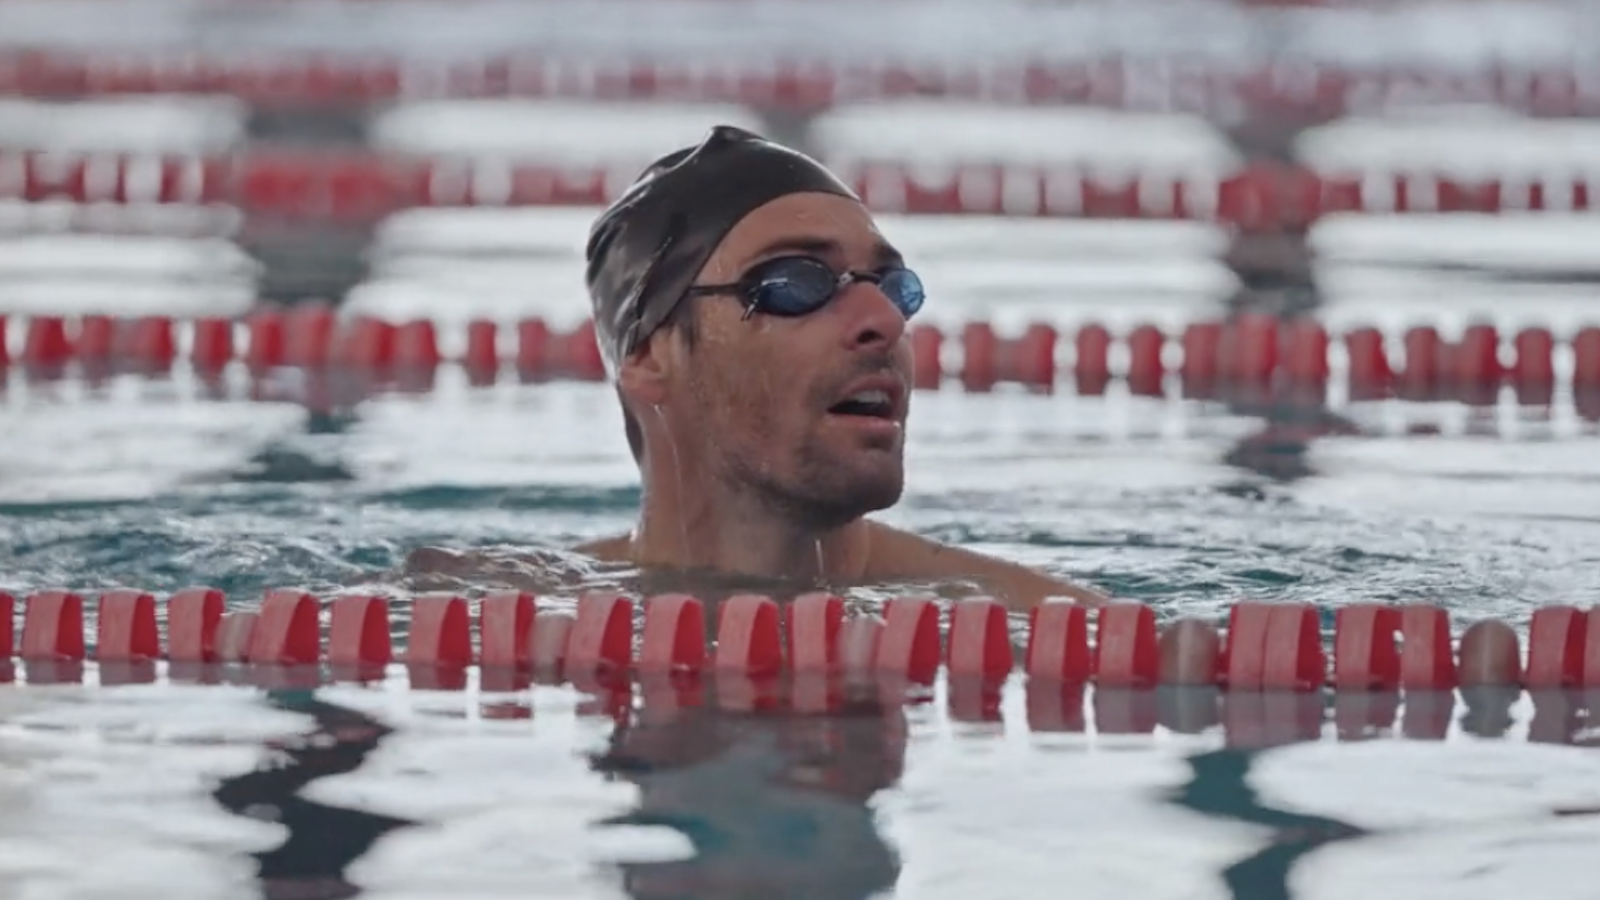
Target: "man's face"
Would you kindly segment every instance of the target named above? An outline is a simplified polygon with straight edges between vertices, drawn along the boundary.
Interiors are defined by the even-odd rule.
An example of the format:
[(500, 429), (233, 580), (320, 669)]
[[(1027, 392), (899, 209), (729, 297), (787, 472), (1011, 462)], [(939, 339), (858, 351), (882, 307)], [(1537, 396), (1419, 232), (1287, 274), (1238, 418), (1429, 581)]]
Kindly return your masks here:
[[(787, 317), (758, 313), (746, 317), (745, 298), (737, 295), (691, 297), (698, 336), (692, 351), (682, 355), (670, 401), (681, 421), (701, 435), (698, 442), (714, 474), (818, 527), (832, 527), (897, 502), (903, 490), (903, 445), (912, 360), (904, 315), (875, 284), (858, 281), (843, 288), (823, 307), (805, 316)], [(832, 194), (789, 194), (755, 210), (729, 233), (696, 280), (702, 285), (735, 283), (763, 262), (796, 254), (821, 260), (836, 272), (872, 272), (899, 260), (861, 203)], [(846, 401), (875, 390), (887, 406), (869, 410)]]

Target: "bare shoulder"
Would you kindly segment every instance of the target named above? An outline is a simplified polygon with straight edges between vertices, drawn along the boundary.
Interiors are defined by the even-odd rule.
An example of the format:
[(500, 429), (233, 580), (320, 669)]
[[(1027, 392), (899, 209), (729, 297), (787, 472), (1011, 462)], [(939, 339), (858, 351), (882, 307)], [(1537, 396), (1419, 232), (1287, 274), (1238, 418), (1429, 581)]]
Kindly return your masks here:
[(628, 562), (631, 541), (629, 535), (623, 534), (599, 539), (572, 547), (573, 552), (585, 555), (602, 562)]
[(1032, 607), (1051, 597), (1066, 597), (1086, 605), (1099, 606), (1111, 599), (1096, 590), (1051, 576), (1030, 567), (963, 548), (945, 544), (874, 521), (871, 525), (871, 550), (866, 574), (869, 579), (970, 579), (983, 584), (1011, 606)]
[(501, 546), (465, 549), (426, 546), (413, 549), (395, 575), (400, 583), (413, 590), (457, 590), (483, 588), (553, 591), (565, 590), (593, 579), (612, 563), (626, 560), (628, 539), (624, 536), (596, 541), (570, 549), (524, 546)]

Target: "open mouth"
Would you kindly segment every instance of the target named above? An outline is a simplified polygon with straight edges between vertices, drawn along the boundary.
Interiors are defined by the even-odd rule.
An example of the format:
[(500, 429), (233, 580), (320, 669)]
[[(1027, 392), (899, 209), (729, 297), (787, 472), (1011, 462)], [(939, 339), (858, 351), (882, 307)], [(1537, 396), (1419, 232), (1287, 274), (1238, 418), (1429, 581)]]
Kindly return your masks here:
[(894, 418), (895, 408), (893, 400), (888, 392), (883, 390), (864, 390), (855, 393), (839, 403), (829, 408), (830, 414), (873, 418), (890, 419)]

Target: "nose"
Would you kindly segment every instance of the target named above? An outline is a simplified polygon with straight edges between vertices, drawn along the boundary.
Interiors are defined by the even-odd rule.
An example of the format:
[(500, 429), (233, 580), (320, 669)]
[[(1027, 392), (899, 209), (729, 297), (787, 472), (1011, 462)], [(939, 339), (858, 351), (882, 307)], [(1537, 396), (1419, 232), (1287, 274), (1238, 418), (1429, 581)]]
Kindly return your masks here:
[(848, 349), (887, 348), (894, 346), (906, 334), (907, 320), (900, 310), (877, 285), (867, 282), (857, 282), (844, 289), (843, 296), (837, 298), (836, 305), (846, 317), (847, 327), (843, 334)]

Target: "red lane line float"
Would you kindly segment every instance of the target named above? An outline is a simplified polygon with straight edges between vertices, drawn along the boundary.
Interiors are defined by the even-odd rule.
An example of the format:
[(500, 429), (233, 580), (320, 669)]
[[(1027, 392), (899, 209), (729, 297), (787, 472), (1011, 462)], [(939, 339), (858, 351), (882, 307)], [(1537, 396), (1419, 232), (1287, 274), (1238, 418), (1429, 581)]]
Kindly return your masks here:
[(948, 703), (952, 716), (959, 721), (991, 722), (1000, 720), (1001, 687), (1015, 667), (1015, 654), (1008, 628), (1008, 618), (1003, 607), (991, 598), (977, 597), (956, 602), (950, 606), (947, 663), (950, 687)]
[[(1103, 394), (1112, 377), (1109, 360), (1113, 337), (1107, 328), (1095, 323), (1090, 323), (1079, 329), (1076, 336), (1073, 373), (1078, 393), (1088, 396)], [(1053, 373), (1047, 370), (1038, 374), (1053, 380)]]
[(451, 595), (426, 595), (415, 598), (411, 611), (411, 619), (405, 660), (409, 665), (465, 668), (473, 663), (473, 650), (470, 629), (470, 618), (466, 599)]
[(1600, 326), (1581, 328), (1572, 339), (1574, 362), (1573, 380), (1575, 385), (1586, 388), (1600, 388)]
[(534, 626), (537, 603), (532, 593), (519, 591), (505, 591), (488, 594), (479, 602), (480, 662), (486, 668), (515, 668), (531, 665), (531, 631)]
[(482, 690), (500, 692), (521, 690), (529, 683), (532, 663), (533, 629), (536, 621), (537, 603), (532, 594), (520, 591), (502, 591), (486, 595), (478, 603), (479, 657)]
[(1216, 366), (1219, 378), (1225, 382), (1258, 385), (1268, 382), (1278, 365), (1279, 322), (1274, 316), (1257, 313), (1245, 313), (1231, 321), (1223, 323), (1218, 339)]
[(1088, 610), (1081, 605), (1053, 599), (1030, 610), (1025, 666), (1025, 671), (1030, 680), (1084, 683), (1091, 679), (1094, 669), (1089, 640)]
[(394, 355), (397, 366), (418, 369), (431, 369), (439, 365), (442, 360), (438, 347), (436, 333), (432, 322), (425, 320), (414, 320), (405, 323), (398, 328), (395, 335)]
[(1573, 606), (1556, 606), (1534, 610), (1529, 627), (1528, 660), (1523, 676), (1523, 684), (1530, 689), (1562, 689), (1580, 686), (1584, 683), (1588, 667), (1589, 619), (1586, 613)]
[(310, 594), (295, 590), (282, 589), (269, 591), (261, 605), (251, 631), (245, 658), (247, 662), (273, 665), (312, 665), (322, 661), (322, 653), (318, 603)]
[(388, 605), (384, 598), (373, 596), (349, 595), (336, 598), (329, 604), (329, 620), (327, 662), (337, 670), (359, 673), (381, 669), (392, 661), (393, 656)]
[(912, 327), (910, 336), (913, 358), (913, 387), (919, 390), (936, 389), (945, 377), (941, 356), (943, 349), (943, 335), (937, 327), (925, 324), (919, 324)]
[(221, 370), (235, 357), (234, 334), (233, 323), (226, 319), (214, 317), (196, 319), (193, 325), (190, 358), (196, 370), (209, 373)]
[(951, 606), (947, 658), (949, 672), (952, 677), (976, 678), (985, 681), (1003, 680), (1014, 668), (1014, 652), (1010, 637), (1005, 609), (995, 600), (988, 598), (973, 598), (956, 603)]
[(436, 690), (459, 690), (466, 685), (466, 670), (474, 661), (467, 601), (459, 596), (434, 594), (416, 597), (413, 603), (405, 658), (412, 688)]
[(371, 316), (356, 317), (340, 326), (332, 340), (332, 360), (338, 365), (349, 368), (375, 371), (386, 371), (394, 365), (396, 355), (396, 336), (398, 329), (394, 324)]
[(138, 662), (158, 659), (161, 654), (154, 595), (136, 590), (117, 590), (101, 594), (97, 606), (96, 658), (102, 662)]
[(57, 316), (37, 316), (29, 319), (25, 336), (21, 359), (25, 365), (46, 369), (64, 366), (72, 357), (76, 348), (67, 334), (65, 319)]
[(778, 604), (769, 598), (756, 595), (737, 595), (726, 599), (719, 605), (716, 645), (712, 655), (711, 668), (716, 676), (716, 700), (722, 708), (745, 711), (772, 707), (779, 701), (782, 691), (776, 679), (785, 667)]
[(912, 597), (890, 599), (885, 605), (885, 617), (874, 663), (878, 673), (902, 678), (911, 683), (926, 684), (933, 682), (942, 657), (942, 650), (938, 607), (930, 600)]
[(1336, 634), (1334, 652), (1333, 686), (1337, 689), (1354, 691), (1393, 690), (1400, 685), (1400, 660), (1396, 638), (1400, 628), (1400, 612), (1393, 607), (1371, 604), (1354, 604), (1338, 609), (1336, 616)]
[(1453, 377), (1458, 388), (1469, 398), (1477, 399), (1489, 394), (1501, 383), (1505, 373), (1499, 357), (1500, 338), (1494, 325), (1479, 323), (1467, 327), (1452, 354), (1454, 365)]
[(1090, 644), (1090, 613), (1080, 605), (1065, 601), (1046, 601), (1029, 611), (1027, 627), (1027, 648), (1022, 669), (1026, 675), (1027, 727), (1036, 732), (1081, 732), (1085, 727), (1083, 716), (1083, 686), (1094, 677), (1094, 659)]
[(84, 602), (78, 594), (68, 591), (45, 591), (30, 595), (26, 600), (22, 630), (17, 656), (26, 661), (41, 660), (77, 661), (85, 659), (86, 653), (84, 627)]
[(167, 618), (168, 658), (175, 663), (207, 664), (216, 662), (220, 658), (217, 633), (225, 608), (225, 598), (220, 590), (203, 587), (180, 590), (169, 598), (166, 606)]
[(699, 674), (707, 666), (706, 625), (704, 607), (699, 599), (683, 594), (669, 594), (650, 597), (644, 602), (644, 623), (637, 663), (641, 673), (652, 675)]
[(1160, 674), (1160, 658), (1153, 609), (1141, 604), (1116, 603), (1099, 610), (1097, 636), (1094, 657), (1095, 680), (1098, 685), (1119, 688), (1145, 688), (1157, 684)]
[(784, 668), (779, 607), (771, 598), (754, 595), (738, 595), (724, 600), (719, 606), (716, 645), (711, 664), (714, 670), (721, 673), (734, 672), (753, 678), (775, 677)]
[(15, 597), (8, 593), (0, 592), (0, 658), (9, 661), (16, 652), (14, 626), (15, 607), (16, 603)]
[(1383, 334), (1370, 326), (1354, 328), (1344, 336), (1349, 372), (1349, 386), (1351, 399), (1358, 401), (1373, 400), (1387, 396), (1394, 386), (1394, 374), (1389, 363)]
[(337, 321), (335, 311), (322, 303), (296, 306), (285, 314), (282, 327), (283, 337), (283, 362), (292, 366), (315, 368), (327, 365), (333, 348)]
[(176, 359), (177, 353), (172, 319), (162, 316), (145, 316), (136, 320), (132, 325), (128, 355), (140, 368), (154, 372), (166, 372)]
[(1167, 341), (1163, 332), (1156, 325), (1142, 324), (1133, 329), (1127, 336), (1129, 363), (1127, 378), (1130, 390), (1135, 396), (1164, 396), (1167, 368), (1163, 357)]
[(284, 319), (282, 314), (275, 312), (262, 312), (250, 316), (246, 321), (249, 333), (248, 346), (244, 359), (252, 370), (268, 369), (285, 364), (287, 358)]
[[(1301, 319), (1285, 322), (1283, 336), (1282, 365), (1289, 378), (1297, 384), (1314, 385), (1326, 383), (1330, 376), (1328, 357), (1330, 340), (1327, 330), (1319, 322)], [(1270, 371), (1264, 374), (1270, 377)]]
[(795, 671), (823, 674), (837, 673), (840, 664), (839, 643), (841, 630), (845, 619), (843, 598), (825, 593), (810, 593), (798, 597), (784, 607), (785, 625), (784, 630), (790, 667)]
[(999, 341), (992, 326), (986, 323), (967, 323), (961, 334), (962, 341), (963, 365), (961, 369), (961, 381), (967, 390), (975, 392), (984, 392), (992, 389), (1001, 379), (997, 356), (1001, 350)]
[(501, 364), (501, 360), (498, 343), (498, 327), (496, 322), (480, 319), (475, 319), (468, 323), (467, 332), (467, 343), (463, 361), (475, 385), (493, 382)]
[(580, 598), (566, 647), (565, 663), (569, 676), (575, 672), (587, 675), (627, 670), (633, 663), (633, 601), (615, 594), (591, 593)]
[(118, 357), (120, 348), (116, 342), (118, 322), (109, 315), (86, 315), (81, 318), (78, 324), (78, 337), (75, 349), (78, 359), (87, 365), (92, 364), (108, 365), (112, 360)]
[(1449, 615), (1444, 609), (1424, 604), (1404, 606), (1400, 611), (1401, 657), (1401, 686), (1408, 690), (1450, 690), (1457, 687), (1457, 671), (1451, 645)]

